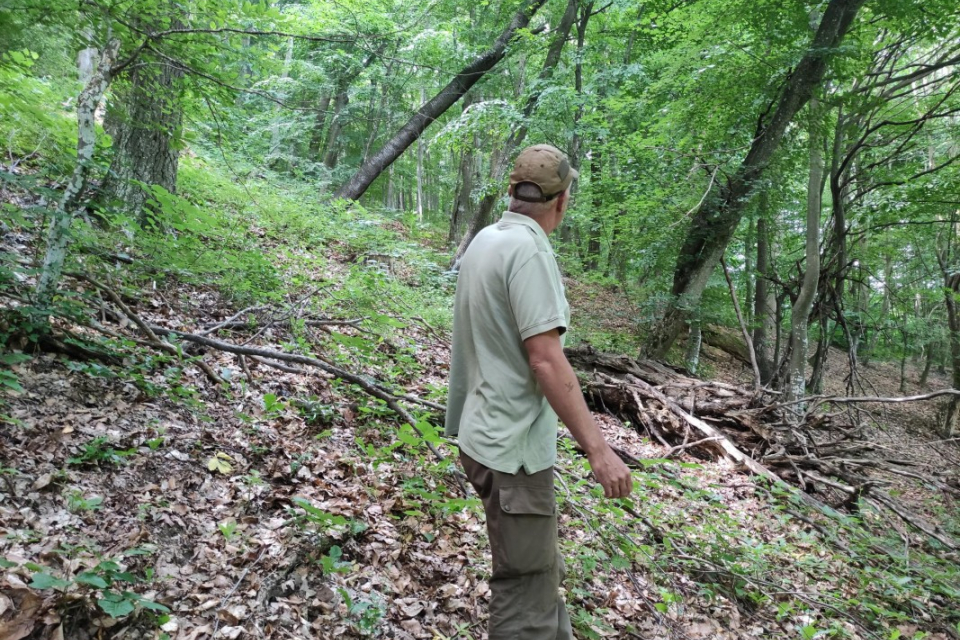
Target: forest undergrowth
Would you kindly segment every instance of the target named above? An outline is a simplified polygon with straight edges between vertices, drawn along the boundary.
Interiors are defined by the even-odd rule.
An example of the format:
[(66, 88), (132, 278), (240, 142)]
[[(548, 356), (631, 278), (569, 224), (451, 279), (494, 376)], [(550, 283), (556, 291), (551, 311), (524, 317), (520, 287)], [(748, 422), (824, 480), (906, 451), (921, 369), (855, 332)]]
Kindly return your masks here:
[[(92, 220), (78, 228), (74, 261), (58, 298), (53, 334), (40, 341), (26, 294), (44, 223), (42, 198), (57, 187), (34, 178), (30, 162), (15, 168), (0, 194), (10, 215), (3, 229), (4, 339), (23, 349), (4, 355), (0, 465), (0, 639), (38, 638), (375, 637), (448, 639), (484, 637), (489, 568), (481, 507), (461, 486), (454, 445), (441, 437), (454, 276), (446, 271), (443, 238), (409, 213), (368, 211), (320, 202), (304, 183), (224, 172), (214, 162), (197, 155), (182, 163), (180, 195), (153, 190), (153, 215), (129, 235), (131, 220)], [(631, 426), (598, 412), (607, 438), (638, 462), (631, 500), (603, 501), (571, 439), (561, 436), (557, 480), (567, 597), (579, 638), (960, 638), (960, 592), (956, 553), (865, 505), (857, 511), (813, 511), (792, 489), (745, 474), (732, 465), (671, 452)], [(571, 340), (606, 346), (630, 333), (630, 298), (606, 286), (568, 282), (576, 323)], [(877, 414), (874, 426), (883, 446), (913, 455), (924, 468), (958, 464), (955, 443), (925, 444), (937, 439), (921, 411), (900, 409)], [(906, 479), (894, 490), (956, 537), (960, 533), (951, 497)], [(734, 384), (743, 373), (740, 365), (707, 348), (706, 370)], [(893, 384), (889, 365), (879, 362), (865, 372), (880, 387)], [(841, 354), (828, 367), (828, 385), (842, 385)]]

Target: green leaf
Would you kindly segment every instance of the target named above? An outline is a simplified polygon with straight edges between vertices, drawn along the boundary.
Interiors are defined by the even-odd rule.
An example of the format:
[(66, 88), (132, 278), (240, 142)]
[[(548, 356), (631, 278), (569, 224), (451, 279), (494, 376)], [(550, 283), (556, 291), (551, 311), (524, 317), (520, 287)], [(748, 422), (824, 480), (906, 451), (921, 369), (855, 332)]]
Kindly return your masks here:
[(54, 577), (47, 573), (38, 573), (34, 575), (29, 587), (30, 586), (37, 589), (48, 589), (53, 588), (58, 589), (68, 587), (71, 583), (70, 581)]
[(143, 608), (164, 613), (168, 613), (170, 610), (169, 608), (161, 604), (145, 599), (140, 599), (140, 604)]
[(9, 560), (3, 557), (0, 557), (0, 568), (10, 568), (17, 567), (18, 563)]
[(397, 435), (399, 440), (405, 444), (412, 446), (416, 446), (420, 444), (421, 440), (413, 431), (413, 429), (405, 423), (401, 428)]
[(89, 585), (101, 589), (108, 587), (107, 581), (101, 576), (91, 572), (81, 572), (75, 579), (76, 582)]
[(119, 618), (133, 612), (135, 608), (133, 603), (119, 594), (112, 593), (97, 601), (99, 607), (106, 613), (113, 618)]

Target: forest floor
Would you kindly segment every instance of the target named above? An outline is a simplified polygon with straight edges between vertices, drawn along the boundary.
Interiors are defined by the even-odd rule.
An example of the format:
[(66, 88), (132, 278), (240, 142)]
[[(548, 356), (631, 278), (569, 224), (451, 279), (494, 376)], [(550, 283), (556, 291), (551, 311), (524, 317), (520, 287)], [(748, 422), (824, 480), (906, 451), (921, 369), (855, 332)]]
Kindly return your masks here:
[[(424, 447), (434, 439), (394, 423), (390, 411), (357, 388), (317, 371), (282, 372), (211, 348), (193, 352), (230, 384), (213, 385), (193, 361), (138, 353), (118, 369), (42, 353), (11, 368), (23, 390), (4, 392), (0, 451), (0, 640), (27, 638), (432, 638), (485, 638), (489, 561), (482, 511), (475, 499), (463, 496), (451, 473), (455, 452), (447, 442), (437, 443), (440, 461)], [(726, 463), (683, 457), (666, 461), (664, 448), (608, 415), (596, 415), (610, 441), (650, 465), (636, 472), (637, 492), (630, 503), (612, 504), (598, 497), (583, 458), (561, 437), (558, 479), (562, 548), (568, 564), (567, 601), (580, 637), (693, 638), (956, 638), (946, 621), (924, 613), (929, 600), (943, 605), (943, 595), (895, 594), (913, 603), (917, 616), (869, 610), (868, 597), (888, 577), (841, 553), (817, 523), (792, 516), (769, 490)], [(411, 310), (404, 318), (384, 310), (392, 330), (371, 337), (366, 324), (320, 327), (299, 336), (334, 350), (367, 349), (394, 362), (389, 374), (364, 360), (362, 375), (389, 377), (409, 394), (430, 399), (445, 385), (449, 355), (447, 334)], [(211, 287), (170, 281), (124, 294), (131, 310), (149, 323), (198, 333), (239, 311)], [(925, 466), (957, 465), (957, 450), (936, 442), (932, 404), (911, 404), (885, 409), (871, 426), (878, 443)], [(630, 302), (615, 290), (568, 282), (573, 315), (608, 333), (632, 331)], [(268, 324), (265, 331), (229, 331), (229, 339), (288, 352), (296, 337)], [(331, 282), (356, 266), (356, 257), (334, 243), (313, 282)], [(899, 365), (878, 362), (862, 371), (880, 395), (898, 395)], [(708, 347), (705, 364), (713, 376), (742, 383), (748, 374), (739, 364)], [(842, 392), (847, 358), (835, 350), (827, 368), (827, 390)], [(904, 481), (918, 511), (938, 515), (939, 503)], [(405, 278), (403, 256), (388, 264), (389, 278)], [(891, 523), (909, 547), (922, 544), (899, 524)], [(916, 368), (910, 363), (906, 393), (918, 393)], [(928, 387), (949, 387), (948, 379), (933, 372)], [(438, 422), (436, 413), (417, 413), (425, 422)]]

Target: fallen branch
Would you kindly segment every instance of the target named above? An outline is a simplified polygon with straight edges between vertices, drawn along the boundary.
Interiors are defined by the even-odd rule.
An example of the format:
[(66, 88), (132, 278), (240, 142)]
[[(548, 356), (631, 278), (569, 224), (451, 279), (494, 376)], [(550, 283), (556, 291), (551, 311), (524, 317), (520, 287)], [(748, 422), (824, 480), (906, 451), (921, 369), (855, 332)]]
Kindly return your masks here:
[[(164, 341), (160, 340), (149, 324), (146, 323), (125, 304), (120, 295), (109, 287), (91, 277), (81, 273), (70, 273), (69, 276), (88, 282), (104, 293), (116, 304), (119, 309), (147, 335), (149, 343), (155, 347), (181, 359), (182, 355), (180, 350)], [(223, 379), (215, 373), (209, 365), (198, 359), (196, 364), (215, 384), (220, 385), (224, 383)]]
[[(434, 408), (443, 406), (406, 394), (398, 395), (379, 384), (330, 364), (321, 359), (262, 348), (238, 345), (201, 335), (182, 332), (145, 322), (126, 305), (118, 294), (107, 286), (84, 274), (69, 274), (74, 277), (89, 282), (106, 294), (149, 339), (149, 345), (176, 355), (180, 355), (180, 350), (166, 341), (161, 340), (159, 336), (174, 336), (182, 340), (241, 356), (248, 356), (265, 365), (279, 368), (284, 365), (272, 361), (289, 362), (314, 367), (335, 377), (359, 386), (364, 392), (385, 402), (389, 408), (409, 424), (418, 436), (424, 438), (424, 434), (413, 416), (397, 402), (401, 399), (425, 403)], [(223, 382), (206, 363), (198, 360), (198, 365), (218, 384)], [(454, 472), (454, 477), (464, 495), (470, 495), (461, 472)], [(433, 443), (424, 439), (426, 446), (439, 461), (447, 461)], [(308, 374), (308, 370), (296, 369), (293, 372)]]

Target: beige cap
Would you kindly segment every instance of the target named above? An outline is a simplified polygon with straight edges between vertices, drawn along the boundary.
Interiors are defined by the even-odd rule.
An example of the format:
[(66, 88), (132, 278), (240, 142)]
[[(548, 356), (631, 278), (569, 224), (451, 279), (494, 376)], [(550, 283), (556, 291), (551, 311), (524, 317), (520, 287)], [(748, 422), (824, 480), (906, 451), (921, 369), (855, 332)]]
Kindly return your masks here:
[(522, 149), (516, 160), (513, 171), (510, 175), (510, 183), (512, 195), (515, 199), (531, 202), (546, 202), (563, 193), (578, 176), (578, 171), (572, 168), (565, 154), (553, 146), (545, 144), (539, 144)]

